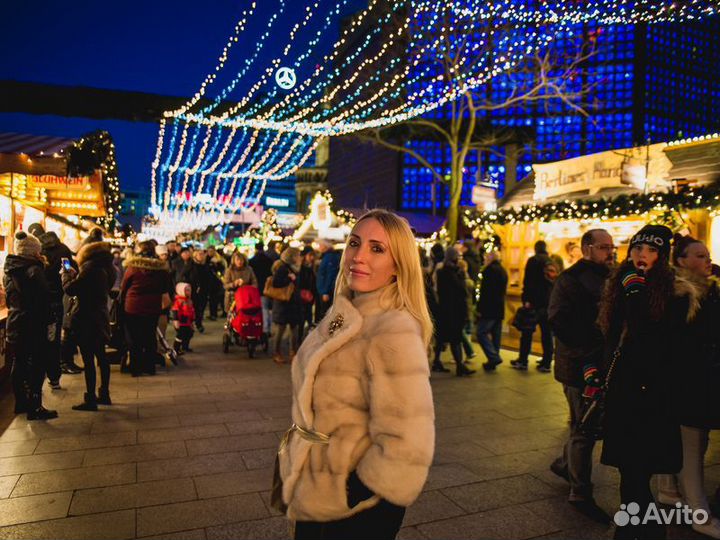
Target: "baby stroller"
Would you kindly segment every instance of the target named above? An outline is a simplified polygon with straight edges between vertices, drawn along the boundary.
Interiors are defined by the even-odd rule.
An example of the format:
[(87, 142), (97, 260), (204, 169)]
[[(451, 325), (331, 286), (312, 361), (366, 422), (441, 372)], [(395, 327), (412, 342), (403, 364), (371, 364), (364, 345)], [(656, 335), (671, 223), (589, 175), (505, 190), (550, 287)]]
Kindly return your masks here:
[(238, 288), (235, 292), (233, 301), (228, 312), (223, 335), (223, 352), (227, 353), (232, 342), (239, 346), (247, 346), (249, 357), (253, 359), (256, 347), (260, 344), (267, 353), (268, 341), (263, 332), (263, 323), (261, 297), (258, 289), (250, 285), (245, 285)]

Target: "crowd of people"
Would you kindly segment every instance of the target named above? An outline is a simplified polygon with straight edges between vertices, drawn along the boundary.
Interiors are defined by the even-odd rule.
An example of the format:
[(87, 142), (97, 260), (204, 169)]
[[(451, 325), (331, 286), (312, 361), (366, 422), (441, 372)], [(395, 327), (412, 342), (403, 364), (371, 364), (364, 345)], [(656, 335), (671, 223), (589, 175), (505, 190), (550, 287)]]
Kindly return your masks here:
[[(169, 324), (176, 330), (172, 353), (190, 353), (193, 332), (205, 332), (203, 321), (228, 315), (238, 287), (255, 286), (262, 295), (263, 332), (272, 345), (272, 360), (278, 364), (293, 363), (294, 424), (281, 445), (279, 504), (301, 524), (296, 537), (312, 537), (318, 525), (334, 519), (340, 532), (361, 523), (382, 537), (394, 537), (406, 508), (419, 494), (431, 460), (433, 442), (432, 405), (427, 379), (430, 371), (447, 372), (440, 355), (448, 345), (459, 377), (472, 375), (472, 332), (486, 358), (483, 369), (492, 373), (502, 361), (500, 354), (508, 281), (497, 240), (482, 258), (473, 241), (419, 252), (406, 222), (389, 212), (373, 211), (357, 222), (342, 253), (326, 240), (297, 249), (278, 242), (258, 243), (254, 255), (145, 241), (123, 251), (105, 242), (99, 229), (92, 231), (76, 255), (37, 223), (14, 237), (14, 254), (6, 258), (4, 283), (9, 311), (7, 336), (17, 411), (31, 420), (55, 418), (57, 413), (42, 406), (42, 386), (47, 377), (52, 388), (60, 388), (60, 375), (85, 373), (86, 391), (76, 410), (97, 411), (99, 405), (110, 405), (110, 367), (106, 347), (121, 327), (130, 354), (127, 369), (132, 376), (154, 375)], [(514, 369), (527, 370), (533, 334), (539, 326), (543, 352), (537, 370), (554, 373), (563, 388), (570, 414), (570, 437), (549, 469), (569, 483), (569, 504), (599, 522), (610, 523), (609, 515), (593, 500), (592, 455), (596, 440), (603, 438), (601, 462), (619, 469), (621, 502), (638, 505), (642, 514), (655, 501), (649, 485), (653, 475), (659, 475), (659, 501), (666, 504), (684, 503), (711, 516), (703, 481), (703, 460), (710, 430), (720, 427), (717, 386), (720, 364), (720, 291), (706, 245), (690, 236), (675, 235), (662, 225), (647, 225), (630, 239), (627, 259), (618, 263), (614, 238), (604, 229), (589, 230), (569, 252), (577, 259), (564, 271), (540, 240), (526, 265), (521, 306), (512, 323), (521, 331), (519, 357), (510, 363)], [(322, 432), (341, 433), (349, 454), (333, 466), (331, 453), (318, 453), (316, 465), (303, 469), (309, 452), (333, 439)], [(616, 529), (615, 538), (663, 538), (662, 524), (633, 523)], [(321, 475), (327, 469), (343, 470), (353, 504), (348, 508), (332, 480)], [(720, 539), (720, 521), (712, 516), (704, 523), (693, 523), (694, 530)], [(319, 494), (317, 505), (292, 496), (293, 490)], [(356, 419), (369, 413), (370, 432), (355, 431)], [(318, 407), (307, 405), (307, 383)], [(315, 414), (317, 432), (303, 422)], [(79, 348), (83, 368), (73, 362)], [(346, 336), (332, 348), (336, 334)]]

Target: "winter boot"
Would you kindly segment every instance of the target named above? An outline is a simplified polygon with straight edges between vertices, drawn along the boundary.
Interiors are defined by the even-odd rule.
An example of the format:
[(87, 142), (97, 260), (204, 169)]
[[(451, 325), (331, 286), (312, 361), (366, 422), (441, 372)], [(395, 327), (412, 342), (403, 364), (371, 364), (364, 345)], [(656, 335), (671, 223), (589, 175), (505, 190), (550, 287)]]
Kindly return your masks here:
[(27, 411), (27, 420), (46, 420), (56, 418), (59, 414), (54, 410), (48, 410), (42, 406), (42, 395), (35, 393), (28, 401), (29, 407)]
[(469, 376), (477, 372), (476, 371), (468, 368), (464, 365), (465, 364), (460, 363), (458, 365), (457, 363), (457, 368), (456, 375), (459, 377), (465, 376)]
[(99, 389), (97, 401), (98, 404), (107, 405), (112, 405), (112, 403), (109, 392), (109, 388), (100, 387)]
[(98, 411), (96, 395), (85, 392), (83, 403), (76, 405), (72, 406), (72, 410), (85, 411)]

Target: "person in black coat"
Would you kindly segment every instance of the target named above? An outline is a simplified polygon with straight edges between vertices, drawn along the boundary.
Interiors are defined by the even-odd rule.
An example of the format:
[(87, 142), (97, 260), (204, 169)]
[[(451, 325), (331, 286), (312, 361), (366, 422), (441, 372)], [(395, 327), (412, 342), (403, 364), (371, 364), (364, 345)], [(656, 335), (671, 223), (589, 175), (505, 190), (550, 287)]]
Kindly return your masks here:
[(474, 371), (467, 368), (463, 363), (462, 341), (464, 328), (467, 322), (468, 315), (467, 300), (467, 292), (464, 275), (458, 266), (459, 253), (451, 247), (446, 250), (444, 263), (437, 273), (437, 288), (439, 307), (439, 328), (440, 342), (449, 343), (452, 354), (457, 367), (456, 376), (462, 376), (471, 375)]
[[(709, 440), (709, 430), (720, 429), (720, 346), (720, 289), (717, 278), (712, 277), (712, 266), (709, 251), (703, 243), (689, 236), (675, 235), (672, 261), (681, 276), (694, 282), (702, 294), (700, 308), (687, 333), (683, 368), (677, 372), (676, 407), (681, 426), (681, 435), (683, 454), (683, 465), (679, 475), (660, 475), (658, 479), (658, 501), (672, 505), (679, 501), (686, 504), (695, 511), (705, 511), (709, 517), (712, 513), (706, 495), (704, 479), (704, 460)], [(713, 516), (706, 524), (693, 523), (692, 529), (713, 538), (720, 538), (720, 520)]]
[(263, 330), (267, 337), (270, 334), (272, 320), (271, 316), (272, 308), (272, 300), (264, 295), (264, 290), (267, 280), (272, 274), (273, 261), (264, 251), (264, 242), (258, 241), (255, 247), (256, 251), (253, 257), (249, 260), (249, 264), (255, 274), (258, 281), (258, 287), (262, 296), (263, 326)]
[(204, 313), (208, 304), (209, 296), (214, 289), (217, 279), (207, 261), (207, 253), (203, 250), (199, 249), (194, 252), (192, 260), (187, 262), (182, 273), (180, 282), (185, 282), (190, 284), (192, 288), (192, 298), (195, 311), (195, 323), (197, 330), (201, 333), (205, 331), (203, 323)]
[(6, 325), (6, 337), (8, 356), (12, 361), (12, 382), (15, 400), (15, 414), (26, 413), (28, 420), (43, 420), (57, 417), (57, 412), (42, 407), (42, 386), (45, 374), (45, 355), (47, 347), (49, 325), (51, 324), (50, 307), (50, 296), (44, 269), (45, 260), (41, 253), (41, 243), (35, 237), (20, 231), (14, 237), (14, 255), (8, 255), (5, 261), (3, 285), (5, 290), (8, 313)]
[(522, 370), (527, 370), (529, 356), (532, 343), (532, 339), (536, 326), (540, 326), (543, 356), (538, 368), (542, 372), (550, 372), (554, 352), (552, 331), (547, 316), (547, 308), (553, 283), (548, 277), (548, 269), (554, 265), (547, 251), (547, 244), (541, 240), (535, 243), (535, 255), (529, 258), (526, 264), (523, 283), (523, 290), (521, 299), (525, 308), (534, 310), (537, 323), (531, 329), (523, 330), (521, 335), (519, 359), (511, 361), (511, 367)]
[(477, 340), (487, 358), (487, 362), (482, 365), (486, 371), (494, 371), (502, 361), (500, 354), (502, 331), (502, 324), (505, 314), (505, 300), (508, 283), (508, 275), (501, 263), (499, 254), (496, 250), (486, 253), (485, 260), (485, 266), (482, 271), (482, 276), (479, 299), (476, 308), (477, 313), (476, 330)]
[(284, 288), (294, 284), (294, 291), (289, 301), (273, 300), (272, 318), (273, 322), (273, 359), (277, 364), (286, 363), (281, 354), (281, 346), (283, 337), (288, 326), (291, 335), (288, 358), (288, 362), (291, 361), (300, 344), (299, 331), (303, 316), (303, 308), (298, 279), (302, 262), (300, 251), (296, 248), (288, 247), (283, 252), (280, 259), (273, 266), (272, 286), (276, 288)]
[(185, 275), (190, 265), (192, 265), (192, 253), (188, 247), (182, 247), (178, 256), (170, 262), (171, 272), (173, 279), (173, 285), (184, 281)]
[[(662, 225), (647, 225), (631, 238), (629, 256), (611, 276), (602, 297), (599, 322), (607, 343), (603, 371), (610, 374), (605, 400), (604, 439), (601, 460), (603, 464), (618, 468), (620, 473), (620, 497), (623, 504), (637, 503), (640, 507), (640, 516), (644, 515), (648, 506), (655, 501), (649, 486), (652, 474), (674, 474), (680, 470), (682, 463), (680, 427), (673, 398), (679, 364), (686, 356), (684, 341), (689, 327), (699, 308), (700, 293), (693, 283), (675, 274), (669, 264), (672, 231)], [(614, 538), (665, 538), (665, 526), (653, 523), (617, 527)], [(599, 386), (600, 378), (586, 382)]]
[(608, 524), (610, 517), (596, 505), (593, 495), (592, 472), (592, 456), (595, 440), (582, 433), (579, 427), (585, 408), (585, 400), (593, 394), (583, 396), (585, 387), (585, 366), (600, 366), (604, 345), (604, 338), (597, 324), (600, 298), (614, 262), (614, 248), (612, 236), (602, 229), (594, 229), (586, 232), (581, 238), (582, 259), (560, 274), (553, 288), (548, 309), (548, 317), (556, 339), (555, 368), (555, 377), (562, 385), (568, 404), (571, 418), (570, 435), (563, 449), (563, 454), (553, 462), (550, 468), (557, 475), (568, 480), (570, 486), (569, 503), (579, 511), (601, 523)]
[[(70, 310), (70, 328), (78, 343), (83, 361), (86, 387), (83, 403), (72, 407), (76, 410), (97, 411), (97, 403), (109, 404), (110, 364), (105, 352), (105, 346), (109, 341), (111, 336), (108, 304), (109, 294), (115, 281), (115, 270), (109, 242), (92, 242), (84, 245), (79, 251), (77, 257), (79, 271), (63, 269), (61, 276), (64, 292), (73, 298)], [(96, 375), (95, 358), (100, 369), (101, 382), (98, 395), (96, 395)]]
[(73, 266), (77, 269), (71, 250), (60, 240), (55, 232), (45, 232), (40, 224), (35, 223), (28, 226), (28, 231), (41, 241), (42, 249), (42, 254), (46, 259), (48, 264), (45, 268), (46, 280), (49, 288), (51, 320), (56, 327), (48, 343), (47, 362), (46, 360), (47, 374), (51, 387), (59, 390), (61, 374), (79, 374), (83, 369), (73, 363), (72, 359), (69, 363), (62, 362), (61, 347), (62, 326), (64, 313), (63, 302), (64, 294), (60, 277), (61, 262), (63, 258), (67, 258)]

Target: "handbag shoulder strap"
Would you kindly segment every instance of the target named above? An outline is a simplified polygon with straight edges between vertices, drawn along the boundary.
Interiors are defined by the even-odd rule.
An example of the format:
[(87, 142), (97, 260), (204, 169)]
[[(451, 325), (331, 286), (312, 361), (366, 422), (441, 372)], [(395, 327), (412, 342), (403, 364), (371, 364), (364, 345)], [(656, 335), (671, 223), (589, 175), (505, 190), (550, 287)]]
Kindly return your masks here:
[(613, 373), (617, 363), (618, 359), (620, 358), (626, 335), (627, 331), (627, 327), (625, 327), (622, 332), (619, 343), (615, 350), (614, 349), (612, 360), (607, 372), (603, 385), (603, 390), (607, 390)]

